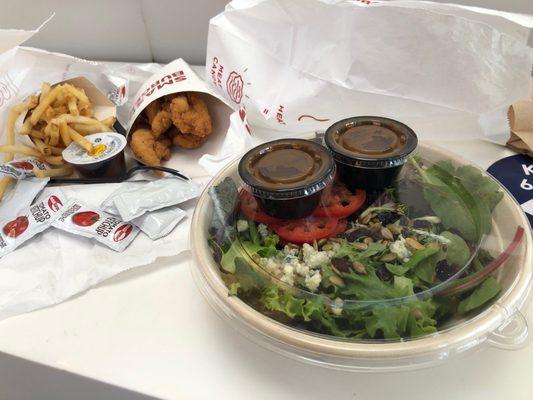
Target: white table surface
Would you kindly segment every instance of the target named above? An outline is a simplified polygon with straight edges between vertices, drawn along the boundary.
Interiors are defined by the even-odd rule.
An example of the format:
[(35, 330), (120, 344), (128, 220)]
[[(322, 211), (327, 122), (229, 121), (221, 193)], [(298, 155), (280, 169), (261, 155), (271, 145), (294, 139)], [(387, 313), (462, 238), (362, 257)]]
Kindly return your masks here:
[[(47, 368), (65, 371), (136, 392), (166, 399), (317, 399), (358, 400), (384, 399), (481, 400), (508, 398), (514, 400), (533, 399), (533, 344), (518, 351), (504, 351), (490, 348), (463, 356), (436, 367), (411, 372), (368, 374), (340, 372), (304, 364), (270, 352), (249, 341), (218, 317), (199, 293), (190, 273), (191, 256), (188, 252), (175, 257), (160, 259), (151, 265), (124, 273), (60, 305), (0, 321), (0, 358), (30, 360)], [(500, 146), (479, 139), (457, 142), (435, 142), (485, 168), (496, 160), (514, 153)], [(8, 395), (22, 390), (11, 388), (2, 378), (2, 373), (11, 369), (7, 360), (3, 372), (0, 367), (0, 399), (82, 398), (74, 394), (62, 395), (59, 387), (56, 397), (38, 396), (40, 388), (28, 389), (33, 395)], [(11, 385), (32, 385), (32, 380), (12, 375)], [(526, 312), (528, 320), (533, 321), (533, 305)], [(107, 398), (94, 394), (84, 398)], [(66, 373), (63, 383), (64, 388), (69, 377)], [(121, 399), (134, 398), (126, 393)]]

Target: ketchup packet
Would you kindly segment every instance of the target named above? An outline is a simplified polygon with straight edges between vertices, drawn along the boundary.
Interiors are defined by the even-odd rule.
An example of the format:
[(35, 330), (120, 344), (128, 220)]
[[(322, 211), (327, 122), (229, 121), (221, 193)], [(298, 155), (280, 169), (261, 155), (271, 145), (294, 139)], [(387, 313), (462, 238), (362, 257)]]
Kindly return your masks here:
[(139, 229), (130, 223), (126, 223), (121, 219), (99, 210), (91, 208), (78, 200), (72, 199), (65, 206), (61, 214), (54, 223), (53, 226), (61, 230), (89, 238), (94, 239), (99, 242), (118, 252), (124, 251), (139, 233)]
[(37, 178), (29, 178), (16, 181), (14, 188), (8, 192), (2, 202), (0, 202), (0, 219), (2, 220), (14, 218), (24, 209), (29, 207), (34, 201), (37, 196), (46, 186), (50, 179), (49, 177), (41, 179)]
[(33, 177), (34, 175), (33, 171), (35, 167), (40, 170), (46, 170), (47, 168), (45, 163), (37, 159), (33, 158), (26, 158), (24, 159), (16, 160), (5, 163), (0, 165), (0, 177), (9, 177), (18, 180), (24, 179), (27, 177)]
[(101, 208), (112, 213), (119, 215), (125, 221), (130, 221), (148, 212), (176, 205), (196, 197), (200, 194), (200, 187), (190, 180), (186, 181), (178, 178), (163, 178), (148, 182), (124, 182), (102, 203)]
[(66, 200), (62, 192), (58, 189), (40, 199), (30, 206), (20, 211), (14, 219), (5, 219), (0, 222), (1, 231), (0, 232), (0, 258), (14, 250), (19, 246), (37, 234), (50, 227), (59, 216)]

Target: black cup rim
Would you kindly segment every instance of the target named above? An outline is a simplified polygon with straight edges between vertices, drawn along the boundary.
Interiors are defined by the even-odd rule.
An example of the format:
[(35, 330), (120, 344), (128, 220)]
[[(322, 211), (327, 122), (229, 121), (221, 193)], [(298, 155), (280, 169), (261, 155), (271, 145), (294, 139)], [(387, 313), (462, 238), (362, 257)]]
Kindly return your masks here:
[[(263, 198), (277, 200), (285, 200), (298, 198), (308, 196), (321, 190), (334, 179), (336, 168), (335, 161), (332, 156), (330, 151), (322, 145), (310, 140), (298, 138), (283, 138), (263, 143), (251, 149), (242, 156), (238, 166), (238, 172), (245, 185), (249, 187), (253, 195)], [(255, 182), (245, 167), (247, 160), (259, 152), (265, 150), (269, 147), (284, 143), (295, 143), (293, 142), (303, 143), (316, 148), (322, 152), (329, 162), (329, 166), (310, 183), (297, 185), (293, 187), (276, 189), (267, 188)]]
[[(325, 145), (331, 152), (335, 161), (351, 166), (362, 168), (376, 169), (396, 167), (405, 163), (407, 158), (416, 148), (418, 144), (418, 138), (414, 130), (402, 122), (389, 118), (377, 116), (359, 116), (346, 118), (336, 122), (326, 129), (324, 139)], [(355, 124), (359, 122), (372, 122), (385, 123), (384, 126), (393, 126), (396, 131), (399, 126), (408, 139), (403, 150), (399, 153), (393, 156), (388, 156), (380, 157), (355, 155), (336, 144), (333, 138), (333, 136), (340, 127), (345, 126), (350, 123)]]

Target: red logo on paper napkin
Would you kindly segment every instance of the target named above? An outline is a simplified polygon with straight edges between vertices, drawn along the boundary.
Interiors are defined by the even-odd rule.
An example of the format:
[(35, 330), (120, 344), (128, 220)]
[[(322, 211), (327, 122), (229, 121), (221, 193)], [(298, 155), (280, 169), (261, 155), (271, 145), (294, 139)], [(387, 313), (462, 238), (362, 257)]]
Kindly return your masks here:
[(132, 225), (128, 224), (125, 224), (121, 226), (115, 231), (114, 237), (114, 241), (117, 242), (124, 240), (131, 233), (133, 229)]
[(241, 102), (243, 95), (244, 82), (242, 77), (238, 72), (232, 71), (227, 79), (226, 86), (227, 92), (231, 100), (238, 104)]

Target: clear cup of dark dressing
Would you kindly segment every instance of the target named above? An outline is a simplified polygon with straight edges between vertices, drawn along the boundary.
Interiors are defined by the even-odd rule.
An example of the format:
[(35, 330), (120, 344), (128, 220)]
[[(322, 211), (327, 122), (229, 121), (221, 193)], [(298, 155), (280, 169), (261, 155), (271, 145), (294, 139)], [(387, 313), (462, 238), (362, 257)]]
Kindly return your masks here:
[(264, 212), (274, 217), (288, 219), (302, 218), (311, 214), (319, 204), (324, 189), (333, 182), (336, 168), (335, 163), (331, 155), (325, 147), (312, 141), (300, 139), (281, 139), (259, 145), (248, 152), (242, 157), (238, 167), (239, 173), (247, 188), (260, 204)]
[(348, 118), (337, 122), (327, 129), (325, 135), (325, 144), (330, 150), (336, 162), (339, 178), (349, 189), (362, 188), (369, 190), (377, 190), (385, 188), (394, 182), (410, 154), (416, 149), (418, 142), (417, 137), (413, 130), (403, 123), (387, 118), (371, 116), (361, 116)]

